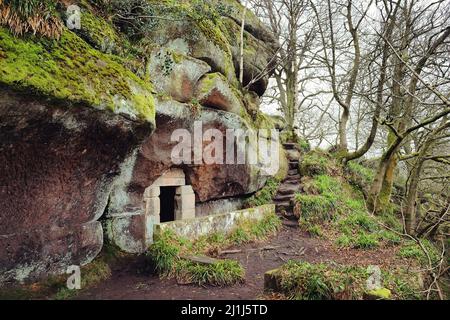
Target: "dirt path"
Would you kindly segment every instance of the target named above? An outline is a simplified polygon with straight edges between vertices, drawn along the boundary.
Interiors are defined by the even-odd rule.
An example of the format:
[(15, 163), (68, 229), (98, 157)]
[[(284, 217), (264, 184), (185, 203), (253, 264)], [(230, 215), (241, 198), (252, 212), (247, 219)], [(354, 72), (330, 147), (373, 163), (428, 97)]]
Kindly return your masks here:
[(157, 276), (139, 273), (142, 268), (142, 261), (135, 261), (113, 271), (112, 277), (108, 280), (95, 287), (83, 292), (77, 299), (139, 299), (162, 300), (180, 299), (205, 300), (211, 299), (218, 300), (225, 299), (229, 300), (248, 299), (255, 299), (263, 295), (264, 273), (280, 266), (290, 259), (303, 260), (311, 262), (335, 261), (339, 263), (348, 263), (364, 265), (374, 264), (386, 266), (394, 262), (392, 248), (380, 249), (370, 251), (352, 250), (340, 250), (331, 245), (328, 241), (309, 237), (295, 228), (284, 226), (277, 236), (264, 243), (256, 243), (237, 248), (243, 252), (226, 255), (226, 258), (238, 260), (246, 269), (246, 279), (245, 283), (228, 287), (201, 287), (190, 285), (178, 285), (175, 280), (161, 280)]

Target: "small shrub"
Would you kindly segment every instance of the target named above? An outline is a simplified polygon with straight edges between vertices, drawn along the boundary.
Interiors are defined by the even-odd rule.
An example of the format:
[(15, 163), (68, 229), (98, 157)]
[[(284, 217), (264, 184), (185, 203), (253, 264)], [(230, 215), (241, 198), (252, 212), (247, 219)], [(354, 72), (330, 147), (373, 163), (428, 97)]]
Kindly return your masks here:
[(311, 151), (311, 147), (310, 143), (306, 140), (302, 138), (299, 138), (298, 141), (299, 146), (301, 151), (305, 153), (309, 152)]
[(155, 30), (155, 28), (158, 24), (158, 19), (154, 17), (158, 15), (154, 5), (145, 0), (111, 0), (109, 6), (111, 13), (113, 17), (113, 21), (117, 28), (131, 39), (136, 40), (142, 39), (144, 37)]

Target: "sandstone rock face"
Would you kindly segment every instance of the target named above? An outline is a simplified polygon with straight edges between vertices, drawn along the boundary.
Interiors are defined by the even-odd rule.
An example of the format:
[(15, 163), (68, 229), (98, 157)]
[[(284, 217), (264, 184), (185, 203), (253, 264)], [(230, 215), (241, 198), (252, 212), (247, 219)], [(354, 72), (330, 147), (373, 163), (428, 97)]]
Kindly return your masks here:
[(215, 108), (220, 110), (234, 113), (238, 115), (241, 115), (243, 111), (242, 100), (237, 90), (232, 88), (221, 74), (215, 73), (207, 75), (201, 79), (196, 88), (196, 97), (201, 105), (208, 107)]
[(153, 75), (152, 80), (157, 90), (168, 94), (173, 99), (180, 102), (189, 102), (193, 99), (196, 86), (200, 78), (211, 70), (210, 66), (203, 61), (179, 54), (177, 54), (167, 49), (160, 49), (153, 53), (150, 59), (149, 72)]
[(101, 250), (103, 238), (101, 225), (97, 221), (103, 214), (107, 205), (111, 185), (120, 172), (120, 164), (150, 131), (147, 124), (134, 122), (117, 115), (110, 114), (79, 106), (73, 106), (68, 109), (37, 98), (25, 96), (2, 88), (0, 92), (0, 175), (0, 237), (2, 241), (0, 256), (0, 281), (13, 279), (22, 280), (23, 275), (38, 276), (44, 273), (46, 264), (49, 272), (61, 271), (61, 267), (68, 264), (87, 263)]
[[(216, 20), (211, 24), (207, 19), (208, 14), (204, 13), (204, 17), (198, 17), (194, 14), (188, 14), (181, 19), (177, 15), (173, 16), (169, 13), (165, 13), (173, 19), (159, 22), (159, 26), (151, 36), (159, 46), (168, 48), (172, 50), (207, 62), (211, 67), (213, 72), (217, 72), (223, 74), (231, 84), (237, 86), (240, 66), (240, 38), (243, 10), (242, 4), (236, 0), (226, 0), (221, 2), (221, 18)], [(244, 85), (261, 96), (267, 88), (269, 78), (276, 62), (275, 56), (279, 46), (273, 35), (267, 28), (251, 11), (247, 11), (244, 30)], [(217, 2), (208, 0), (204, 2), (214, 9), (218, 6)], [(192, 7), (192, 11), (197, 10)]]
[(277, 45), (262, 23), (249, 12), (245, 24), (245, 49), (244, 84), (239, 84), (239, 39), (242, 6), (236, 0), (227, 0), (221, 3), (206, 1), (197, 5), (187, 2), (149, 3), (166, 16), (142, 41), (131, 44), (126, 34), (87, 7), (83, 7), (86, 22), (77, 33), (64, 29), (59, 40), (39, 37), (15, 37), (5, 27), (0, 27), (0, 282), (22, 281), (65, 272), (68, 265), (83, 265), (92, 261), (102, 248), (105, 235), (126, 252), (144, 253), (152, 239), (155, 218), (146, 214), (145, 191), (168, 171), (178, 169), (189, 186), (192, 209), (189, 216), (193, 215), (196, 197), (198, 217), (209, 213), (222, 213), (222, 209), (239, 209), (242, 199), (263, 187), (267, 178), (256, 164), (175, 163), (172, 154), (179, 141), (172, 139), (175, 130), (186, 130), (193, 135), (197, 122), (202, 124), (201, 134), (213, 128), (225, 136), (228, 129), (243, 130), (274, 127), (259, 111), (259, 97), (265, 92)]
[(36, 279), (52, 274), (62, 274), (67, 271), (67, 267), (73, 265), (82, 266), (91, 262), (99, 253), (103, 245), (103, 231), (100, 222), (96, 221), (79, 225), (72, 225), (62, 228), (55, 226), (45, 226), (40, 229), (26, 230), (19, 230), (14, 234), (0, 236), (0, 284), (11, 281), (21, 281)]
[[(144, 143), (140, 149), (131, 167), (133, 172), (113, 191), (109, 208), (110, 212), (135, 212), (142, 209), (142, 196), (146, 188), (150, 186), (165, 172), (174, 166), (172, 155), (172, 151), (179, 142), (171, 137), (176, 129), (185, 129), (194, 136), (194, 126), (196, 121), (202, 124), (202, 133), (212, 128), (220, 130), (225, 137), (227, 129), (238, 129), (245, 130), (249, 129), (248, 124), (236, 114), (207, 109), (203, 109), (196, 117), (192, 110), (186, 105), (172, 101), (162, 101), (157, 104), (157, 127), (155, 131)], [(184, 164), (177, 166), (183, 170), (189, 183), (193, 187), (198, 201), (202, 202), (224, 198), (249, 194), (257, 191), (265, 183), (266, 177), (259, 174), (259, 169), (257, 165), (243, 164), (233, 164), (229, 165), (211, 164), (203, 164), (194, 164), (188, 165)]]
[[(218, 33), (211, 37), (208, 33), (208, 27), (203, 28), (189, 18), (177, 19), (174, 21), (169, 20), (160, 22), (160, 27), (153, 33), (152, 37), (158, 46), (165, 48), (177, 53), (192, 57), (205, 62), (210, 66), (213, 72), (218, 72), (226, 76), (229, 82), (235, 85), (238, 83), (230, 48), (224, 34)], [(209, 30), (213, 32), (216, 30)]]

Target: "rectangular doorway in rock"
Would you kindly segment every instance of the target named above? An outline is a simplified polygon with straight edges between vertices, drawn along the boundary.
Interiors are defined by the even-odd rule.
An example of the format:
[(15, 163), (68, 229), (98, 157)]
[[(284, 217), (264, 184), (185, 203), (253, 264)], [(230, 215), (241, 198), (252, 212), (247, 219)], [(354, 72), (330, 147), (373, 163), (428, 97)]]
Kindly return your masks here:
[(161, 223), (173, 221), (175, 220), (175, 203), (176, 187), (160, 187), (160, 221)]

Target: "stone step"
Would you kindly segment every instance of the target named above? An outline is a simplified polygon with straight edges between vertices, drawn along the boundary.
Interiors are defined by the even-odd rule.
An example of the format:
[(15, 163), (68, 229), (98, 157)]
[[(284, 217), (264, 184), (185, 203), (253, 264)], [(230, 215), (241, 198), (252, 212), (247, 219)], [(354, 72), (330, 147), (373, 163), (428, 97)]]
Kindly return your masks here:
[(297, 219), (295, 217), (292, 219), (287, 217), (287, 220), (283, 220), (282, 223), (285, 226), (292, 228), (299, 228), (299, 224)]
[(300, 182), (301, 178), (300, 174), (296, 174), (298, 175), (292, 175), (287, 177), (283, 182), (292, 181)]
[(300, 184), (283, 184), (279, 187), (278, 192), (278, 194), (284, 195), (291, 194), (295, 194), (295, 193), (300, 191)]
[(299, 165), (299, 162), (297, 161), (293, 161), (295, 162), (289, 162), (289, 169), (293, 170), (294, 169), (298, 169)]
[(298, 162), (301, 156), (300, 152), (296, 149), (291, 149), (293, 150), (286, 150), (286, 153), (287, 157), (290, 161), (294, 161)]
[(291, 204), (289, 201), (285, 201), (287, 202), (283, 202), (277, 203), (275, 204), (275, 208), (277, 212), (281, 212), (285, 211), (287, 212), (292, 211), (293, 206)]
[(284, 200), (273, 200), (273, 203), (277, 206), (287, 207), (291, 207), (292, 205), (290, 199)]
[(296, 143), (284, 143), (283, 146), (286, 150), (290, 150), (297, 149), (298, 147)]
[(274, 199), (274, 201), (279, 202), (289, 201), (293, 199), (294, 199), (294, 195), (292, 194), (287, 194), (281, 195), (283, 194), (278, 194)]
[(283, 180), (283, 185), (301, 185), (299, 180), (295, 178), (296, 179), (286, 179), (284, 182)]
[(288, 176), (289, 176), (300, 174), (299, 173), (298, 169), (292, 169), (288, 171)]

